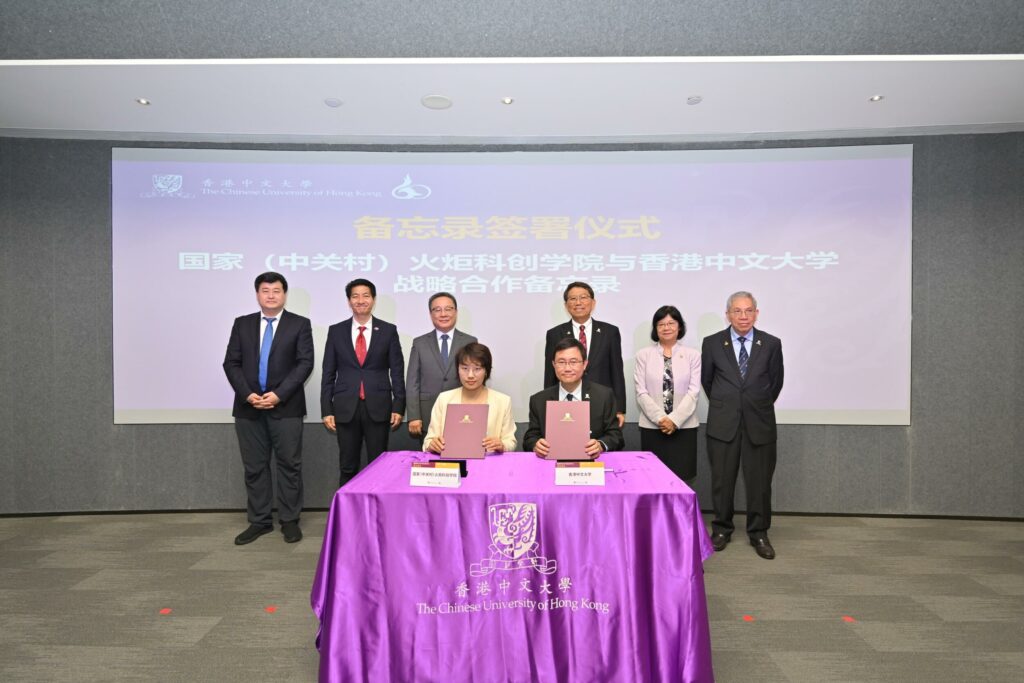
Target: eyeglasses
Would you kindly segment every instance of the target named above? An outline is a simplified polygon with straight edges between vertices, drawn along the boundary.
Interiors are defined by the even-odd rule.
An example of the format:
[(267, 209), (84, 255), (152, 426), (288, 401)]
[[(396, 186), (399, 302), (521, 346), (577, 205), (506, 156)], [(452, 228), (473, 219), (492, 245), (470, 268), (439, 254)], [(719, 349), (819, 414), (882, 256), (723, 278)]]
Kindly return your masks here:
[(554, 361), (554, 365), (560, 369), (564, 369), (569, 368), (574, 369), (583, 364), (584, 361), (577, 359), (565, 360), (563, 359), (561, 360)]
[(484, 373), (485, 371), (483, 367), (478, 365), (460, 365), (458, 370), (462, 373), (467, 375), (480, 373)]
[(581, 295), (579, 296), (573, 296), (568, 298), (566, 302), (573, 304), (586, 302), (592, 300), (592, 297), (588, 295)]
[(430, 309), (430, 312), (434, 314), (449, 313), (453, 313), (457, 310), (453, 307), (449, 306), (447, 307), (435, 307)]
[(751, 316), (755, 313), (755, 309), (732, 309), (730, 312), (731, 315), (738, 316), (742, 315)]

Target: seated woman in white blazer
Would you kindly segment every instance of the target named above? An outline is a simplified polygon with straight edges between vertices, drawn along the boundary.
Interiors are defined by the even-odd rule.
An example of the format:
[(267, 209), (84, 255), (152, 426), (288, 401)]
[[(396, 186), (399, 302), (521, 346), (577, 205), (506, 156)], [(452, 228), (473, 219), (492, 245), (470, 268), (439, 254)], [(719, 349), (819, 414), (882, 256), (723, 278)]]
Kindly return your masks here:
[(639, 351), (636, 357), (634, 377), (637, 402), (640, 412), (638, 423), (641, 437), (641, 449), (655, 453), (675, 474), (692, 488), (696, 477), (697, 432), (699, 421), (696, 411), (701, 379), (701, 353), (697, 350), (683, 346), (681, 339), (685, 334), (686, 328), (684, 320), (676, 306), (661, 306), (653, 315), (651, 337), (654, 344)]
[(486, 380), (491, 376), (492, 356), (487, 346), (474, 342), (462, 347), (455, 356), (461, 387), (440, 393), (433, 407), (427, 433), (424, 439), (423, 450), (439, 453), (444, 449), (443, 429), (448, 404), (487, 404), (489, 408), (486, 435), (482, 445), (486, 452), (497, 453), (514, 450), (516, 445), (515, 431), (510, 396), (486, 387)]

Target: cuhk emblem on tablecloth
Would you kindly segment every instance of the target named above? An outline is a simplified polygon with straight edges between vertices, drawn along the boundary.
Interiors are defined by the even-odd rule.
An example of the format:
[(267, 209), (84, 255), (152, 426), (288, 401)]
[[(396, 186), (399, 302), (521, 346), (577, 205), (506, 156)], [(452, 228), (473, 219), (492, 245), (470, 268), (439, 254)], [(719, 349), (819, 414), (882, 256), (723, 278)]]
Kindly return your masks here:
[(475, 576), (484, 576), (496, 571), (504, 571), (520, 569), (533, 569), (543, 574), (553, 574), (557, 569), (557, 560), (546, 558), (537, 554), (538, 544), (536, 540), (538, 523), (537, 505), (533, 503), (517, 503), (492, 504), (488, 509), (489, 524), (492, 543), (489, 548), (490, 556), (470, 565), (470, 575)]

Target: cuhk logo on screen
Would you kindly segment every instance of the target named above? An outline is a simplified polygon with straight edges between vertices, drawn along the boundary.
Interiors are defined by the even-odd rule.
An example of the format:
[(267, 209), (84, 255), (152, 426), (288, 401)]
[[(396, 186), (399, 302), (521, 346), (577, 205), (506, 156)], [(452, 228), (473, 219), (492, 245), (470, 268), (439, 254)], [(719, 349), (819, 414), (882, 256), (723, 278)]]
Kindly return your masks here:
[(184, 182), (182, 174), (153, 174), (152, 181), (153, 192), (141, 194), (143, 198), (163, 197), (191, 198), (195, 195), (181, 192)]
[(183, 183), (183, 175), (167, 174), (165, 175), (152, 175), (153, 188), (161, 195), (165, 196), (176, 193), (180, 191)]
[(425, 199), (431, 195), (431, 188), (422, 184), (414, 184), (410, 175), (407, 174), (404, 178), (403, 182), (394, 188), (391, 193), (394, 198), (399, 199)]

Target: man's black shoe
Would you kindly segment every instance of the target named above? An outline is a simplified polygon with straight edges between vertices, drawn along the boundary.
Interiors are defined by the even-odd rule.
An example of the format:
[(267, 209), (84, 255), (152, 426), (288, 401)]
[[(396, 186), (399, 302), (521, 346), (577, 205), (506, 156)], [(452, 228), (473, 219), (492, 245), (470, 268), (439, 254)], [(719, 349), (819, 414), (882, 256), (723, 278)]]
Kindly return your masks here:
[(775, 552), (769, 540), (766, 538), (761, 538), (751, 539), (750, 542), (759, 556), (764, 559), (771, 560), (775, 558)]
[(259, 537), (272, 531), (274, 527), (270, 526), (262, 526), (251, 524), (247, 529), (240, 534), (233, 540), (236, 545), (244, 545), (252, 542)]
[(730, 537), (720, 533), (714, 533), (711, 538), (712, 544), (715, 551), (720, 551), (724, 550), (730, 541)]
[(294, 543), (300, 541), (302, 538), (302, 533), (296, 520), (292, 522), (286, 522), (281, 525), (281, 531), (284, 537), (285, 543)]

